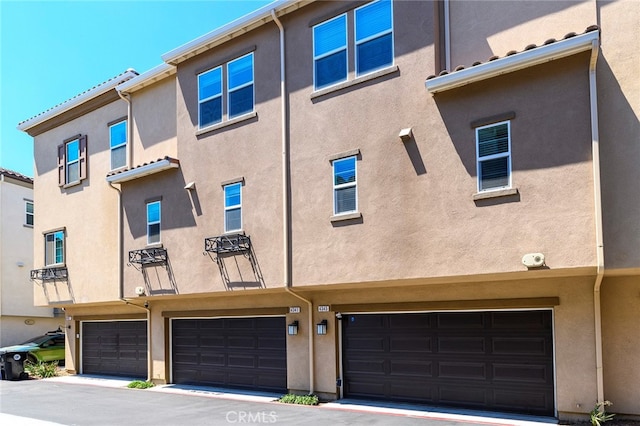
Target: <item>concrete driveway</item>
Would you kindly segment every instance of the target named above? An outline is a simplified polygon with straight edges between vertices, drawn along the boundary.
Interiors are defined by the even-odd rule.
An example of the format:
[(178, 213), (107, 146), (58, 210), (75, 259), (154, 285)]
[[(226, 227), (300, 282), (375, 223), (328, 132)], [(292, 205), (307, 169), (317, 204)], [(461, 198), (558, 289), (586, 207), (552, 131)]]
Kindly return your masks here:
[(420, 425), (424, 426), (491, 425), (538, 426), (556, 423), (554, 419), (496, 416), (496, 414), (458, 411), (437, 411), (409, 405), (369, 404), (365, 402), (344, 400), (312, 407), (284, 404), (273, 402), (280, 395), (259, 393), (234, 392), (212, 388), (166, 385), (144, 390), (126, 389), (130, 380), (85, 376), (68, 376), (42, 380), (30, 380), (14, 382), (0, 381), (0, 425), (41, 426), (65, 425), (69, 426), (168, 425), (314, 425)]

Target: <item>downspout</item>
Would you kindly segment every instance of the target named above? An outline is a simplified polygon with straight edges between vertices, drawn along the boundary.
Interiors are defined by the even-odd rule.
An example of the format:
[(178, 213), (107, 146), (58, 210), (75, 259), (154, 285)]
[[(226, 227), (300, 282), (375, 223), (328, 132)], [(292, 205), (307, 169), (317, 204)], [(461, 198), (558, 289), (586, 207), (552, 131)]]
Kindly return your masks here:
[(593, 40), (589, 68), (589, 80), (590, 100), (591, 122), (593, 169), (593, 174), (596, 238), (596, 254), (597, 270), (594, 288), (595, 339), (596, 359), (596, 370), (597, 402), (604, 402), (603, 359), (602, 327), (601, 294), (600, 290), (605, 269), (604, 260), (602, 207), (601, 192), (600, 167), (599, 139), (597, 96), (596, 75), (596, 64), (599, 51), (599, 40)]
[(152, 352), (151, 348), (152, 342), (151, 317), (151, 310), (149, 307), (149, 302), (145, 300), (145, 304), (146, 305), (142, 306), (132, 303), (128, 299), (120, 298), (126, 305), (135, 307), (146, 310), (147, 320), (147, 381), (151, 382), (153, 377), (152, 370), (153, 366), (151, 354)]
[(290, 209), (290, 201), (289, 197), (290, 187), (290, 183), (288, 169), (288, 160), (289, 154), (287, 140), (287, 110), (285, 60), (285, 44), (284, 27), (277, 17), (274, 9), (271, 9), (271, 15), (279, 30), (280, 50), (280, 84), (282, 104), (281, 105), (281, 130), (282, 152), (282, 179), (283, 185), (282, 190), (283, 208), (283, 249), (284, 287), (287, 292), (306, 303), (308, 308), (309, 370), (309, 394), (314, 393), (315, 371), (314, 361), (313, 320), (313, 305), (311, 301), (295, 293), (291, 287), (291, 275), (290, 270), (291, 266), (290, 247), (290, 230), (289, 225), (290, 217), (289, 213)]
[(444, 27), (445, 49), (445, 64), (446, 70), (451, 71), (451, 50), (450, 27), (450, 0), (444, 0)]

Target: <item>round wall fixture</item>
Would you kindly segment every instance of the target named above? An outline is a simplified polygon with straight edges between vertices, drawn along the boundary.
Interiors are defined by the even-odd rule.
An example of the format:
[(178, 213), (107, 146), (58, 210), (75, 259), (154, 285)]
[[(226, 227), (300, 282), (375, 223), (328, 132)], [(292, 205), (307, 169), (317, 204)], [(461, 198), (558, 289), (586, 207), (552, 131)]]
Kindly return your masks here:
[(26, 325), (31, 325), (35, 324), (35, 320), (31, 319), (28, 319), (24, 320), (24, 322)]

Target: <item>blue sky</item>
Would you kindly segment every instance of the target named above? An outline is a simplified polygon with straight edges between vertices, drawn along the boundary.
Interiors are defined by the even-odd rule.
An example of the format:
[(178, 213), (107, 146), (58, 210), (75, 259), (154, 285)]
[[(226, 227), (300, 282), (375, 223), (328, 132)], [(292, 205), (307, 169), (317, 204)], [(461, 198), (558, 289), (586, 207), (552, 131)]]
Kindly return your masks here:
[(270, 0), (155, 1), (151, 0), (121, 1), (64, 1), (0, 0), (0, 166), (33, 177), (33, 139), (27, 134), (15, 129), (18, 123), (42, 112), (130, 68), (142, 73), (161, 63), (161, 55), (181, 45), (267, 4)]

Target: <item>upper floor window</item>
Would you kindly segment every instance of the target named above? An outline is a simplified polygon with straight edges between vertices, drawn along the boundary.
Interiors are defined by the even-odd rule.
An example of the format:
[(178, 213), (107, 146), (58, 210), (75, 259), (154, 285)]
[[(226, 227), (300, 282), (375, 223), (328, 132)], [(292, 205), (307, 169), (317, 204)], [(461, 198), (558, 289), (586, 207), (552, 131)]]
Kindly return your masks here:
[(334, 215), (357, 212), (357, 200), (356, 156), (353, 156), (333, 161), (333, 176), (334, 208)]
[(477, 162), (478, 188), (478, 192), (509, 188), (511, 187), (510, 126), (510, 120), (498, 123), (492, 124), (476, 128)]
[(62, 230), (57, 231), (45, 234), (45, 266), (49, 266), (61, 264), (65, 263), (64, 252), (64, 231)]
[(318, 25), (313, 28), (314, 58), (314, 75), (315, 89), (318, 89), (347, 80), (347, 16), (344, 14)]
[(242, 182), (224, 185), (224, 226), (225, 232), (240, 231), (242, 228), (242, 199), (241, 194)]
[(376, 0), (354, 10), (354, 33), (355, 57), (349, 56), (348, 47), (348, 25), (347, 14), (341, 15), (314, 26), (313, 31), (314, 79), (314, 89), (318, 90), (347, 80), (349, 59), (355, 62), (356, 77), (362, 76), (386, 67), (393, 65), (394, 52), (393, 47), (393, 28), (392, 5), (391, 0)]
[(25, 201), (25, 225), (29, 226), (33, 226), (34, 224), (34, 203), (31, 201)]
[(393, 39), (392, 8), (390, 0), (378, 0), (355, 10), (355, 34), (356, 56), (356, 70), (358, 76), (389, 66), (393, 64)]
[(148, 202), (146, 206), (147, 216), (147, 244), (149, 245), (153, 244), (160, 243), (161, 215), (161, 201), (156, 201), (152, 202)]
[(76, 184), (86, 178), (87, 152), (87, 139), (86, 135), (79, 135), (72, 138), (65, 140), (63, 144), (58, 146), (58, 174), (59, 186), (63, 186)]
[(111, 171), (126, 166), (127, 154), (127, 121), (125, 120), (109, 126), (109, 127), (111, 162)]
[[(253, 53), (250, 53), (227, 63), (225, 67), (221, 65), (198, 75), (198, 103), (199, 128), (202, 129), (222, 122), (225, 112), (228, 120), (252, 112), (254, 108), (254, 75), (253, 71), (254, 61)], [(227, 106), (223, 105), (223, 73), (226, 69)]]

